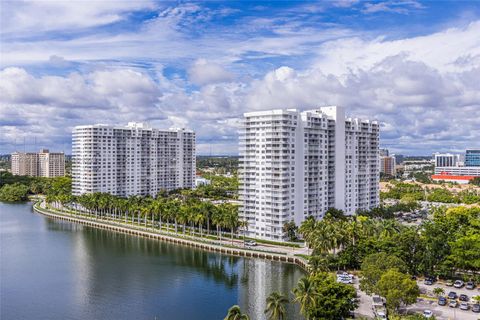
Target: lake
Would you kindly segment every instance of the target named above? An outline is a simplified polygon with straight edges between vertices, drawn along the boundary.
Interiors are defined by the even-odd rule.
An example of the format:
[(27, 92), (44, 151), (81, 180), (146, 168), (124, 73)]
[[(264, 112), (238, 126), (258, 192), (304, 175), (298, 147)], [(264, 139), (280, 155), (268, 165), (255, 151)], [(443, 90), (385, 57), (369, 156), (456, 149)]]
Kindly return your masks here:
[[(49, 218), (32, 211), (31, 203), (13, 204), (0, 203), (0, 319), (6, 319), (223, 319), (229, 307), (237, 303), (253, 319), (264, 319), (265, 298), (273, 291), (279, 291), (292, 298), (291, 290), (305, 273), (295, 265), (265, 260), (229, 256), (188, 247), (94, 228)], [(288, 319), (298, 319), (298, 305), (288, 304)]]

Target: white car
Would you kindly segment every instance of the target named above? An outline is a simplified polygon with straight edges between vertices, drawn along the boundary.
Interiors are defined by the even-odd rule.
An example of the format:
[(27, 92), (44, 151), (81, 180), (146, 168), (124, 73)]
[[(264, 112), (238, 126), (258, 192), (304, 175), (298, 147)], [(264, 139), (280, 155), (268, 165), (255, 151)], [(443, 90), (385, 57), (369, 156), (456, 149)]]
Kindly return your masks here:
[(352, 284), (353, 282), (353, 277), (351, 275), (347, 275), (341, 274), (343, 275), (337, 275), (337, 282), (340, 282), (346, 284)]
[(423, 315), (425, 318), (432, 318), (433, 316), (433, 312), (430, 310), (424, 310)]

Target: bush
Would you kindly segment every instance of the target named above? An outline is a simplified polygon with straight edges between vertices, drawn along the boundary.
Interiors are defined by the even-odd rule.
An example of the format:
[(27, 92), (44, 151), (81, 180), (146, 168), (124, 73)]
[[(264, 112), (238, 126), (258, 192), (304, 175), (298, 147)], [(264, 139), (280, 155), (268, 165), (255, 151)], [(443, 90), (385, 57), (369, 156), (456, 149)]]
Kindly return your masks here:
[(24, 201), (28, 199), (28, 191), (29, 191), (28, 187), (24, 185), (19, 183), (15, 183), (15, 184), (4, 185), (0, 190), (0, 201), (13, 202)]

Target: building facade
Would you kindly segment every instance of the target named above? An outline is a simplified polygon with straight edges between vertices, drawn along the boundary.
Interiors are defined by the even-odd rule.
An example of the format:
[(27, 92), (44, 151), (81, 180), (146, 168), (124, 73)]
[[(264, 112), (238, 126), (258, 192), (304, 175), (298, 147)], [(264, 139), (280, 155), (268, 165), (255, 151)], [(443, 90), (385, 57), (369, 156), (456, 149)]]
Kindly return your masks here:
[(435, 154), (434, 155), (435, 167), (452, 167), (457, 166), (457, 164), (459, 160), (459, 155), (451, 154), (450, 153), (444, 154), (437, 153)]
[(480, 149), (468, 149), (466, 150), (465, 159), (465, 166), (470, 167), (480, 167)]
[(43, 149), (38, 153), (28, 153), (16, 152), (11, 155), (11, 166), (12, 174), (39, 177), (50, 177), (65, 176), (65, 158), (64, 153), (52, 153), (47, 149)]
[(344, 109), (340, 107), (326, 107), (316, 110), (301, 112), (294, 109), (245, 113), (240, 136), (240, 158), (239, 171), (240, 185), (239, 196), (242, 203), (239, 213), (241, 218), (248, 221), (248, 236), (282, 241), (282, 228), (284, 223), (293, 220), (298, 226), (310, 215), (320, 219), (328, 209), (333, 207), (344, 210), (345, 214), (353, 214), (360, 209), (369, 209), (379, 205), (379, 171), (378, 150), (379, 127), (376, 122), (354, 119), (346, 119)]
[(435, 167), (435, 171), (434, 174), (437, 175), (444, 175), (463, 176), (467, 176), (480, 177), (480, 167), (471, 166), (469, 167), (465, 166), (463, 167), (457, 166), (459, 167)]
[(92, 125), (75, 127), (73, 131), (72, 146), (73, 159), (72, 172), (73, 183), (72, 187), (74, 196), (86, 193), (103, 192), (123, 197), (134, 195), (149, 195), (154, 196), (162, 190), (168, 191), (183, 188), (193, 188), (195, 184), (195, 133), (189, 130), (181, 129), (160, 130), (154, 129), (143, 123), (132, 122), (125, 126)]
[(380, 172), (386, 174), (386, 175), (395, 176), (396, 174), (396, 160), (394, 155), (390, 156), (380, 156)]

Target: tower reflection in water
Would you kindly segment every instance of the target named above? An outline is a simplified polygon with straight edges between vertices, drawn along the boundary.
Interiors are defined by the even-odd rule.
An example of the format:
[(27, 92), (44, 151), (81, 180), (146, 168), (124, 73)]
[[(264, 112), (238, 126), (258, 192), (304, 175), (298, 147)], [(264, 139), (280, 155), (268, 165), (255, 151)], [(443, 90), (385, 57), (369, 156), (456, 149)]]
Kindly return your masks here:
[[(304, 274), (298, 266), (273, 261), (229, 256), (188, 247), (89, 227), (51, 219), (45, 219), (47, 230), (71, 234), (72, 238), (72, 249), (76, 279), (73, 281), (77, 307), (83, 309), (81, 313), (96, 316), (103, 315), (101, 302), (119, 304), (124, 308), (141, 309), (149, 316), (163, 318), (167, 315), (191, 314), (188, 309), (200, 308), (205, 313), (205, 317), (197, 315), (198, 319), (208, 319), (208, 314), (218, 318), (223, 317), (230, 306), (237, 303), (253, 319), (265, 319), (266, 299), (271, 292), (277, 291), (292, 299), (291, 291)], [(288, 319), (299, 319), (299, 308), (291, 302), (287, 307)], [(185, 305), (185, 299), (190, 299)]]

